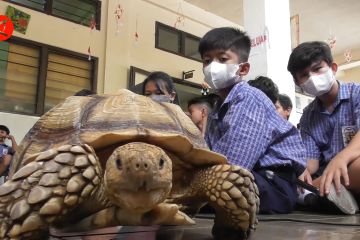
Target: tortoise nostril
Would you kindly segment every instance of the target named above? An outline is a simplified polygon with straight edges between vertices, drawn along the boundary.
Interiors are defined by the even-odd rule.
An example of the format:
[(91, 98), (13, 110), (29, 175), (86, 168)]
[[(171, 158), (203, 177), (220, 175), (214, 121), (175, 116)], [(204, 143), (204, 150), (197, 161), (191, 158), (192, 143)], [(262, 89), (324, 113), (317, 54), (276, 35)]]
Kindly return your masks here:
[(146, 162), (144, 165), (145, 169), (148, 168), (148, 164)]
[(159, 169), (163, 169), (165, 162), (163, 159), (160, 159), (159, 164)]
[(120, 170), (122, 170), (122, 163), (120, 159), (117, 159), (116, 162), (116, 167)]
[(136, 166), (137, 169), (141, 166), (137, 163)]

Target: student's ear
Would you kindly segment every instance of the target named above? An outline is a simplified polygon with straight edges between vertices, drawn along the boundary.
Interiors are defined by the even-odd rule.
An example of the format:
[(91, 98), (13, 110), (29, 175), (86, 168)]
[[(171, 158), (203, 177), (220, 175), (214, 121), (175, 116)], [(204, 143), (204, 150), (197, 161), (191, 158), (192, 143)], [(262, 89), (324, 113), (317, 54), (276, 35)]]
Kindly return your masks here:
[(334, 74), (335, 75), (338, 69), (338, 65), (337, 64), (333, 62), (330, 67), (332, 70)]
[(170, 95), (170, 98), (171, 102), (174, 102), (176, 96), (176, 92), (173, 91)]
[(247, 75), (250, 69), (250, 64), (249, 62), (245, 62), (243, 63), (242, 63), (238, 66), (240, 66), (237, 74), (240, 76), (244, 76)]
[(288, 118), (290, 116), (292, 109), (293, 108), (288, 107), (290, 108), (286, 109), (287, 114), (288, 112)]
[(204, 107), (202, 107), (201, 110), (201, 115), (203, 118), (207, 116), (207, 109)]

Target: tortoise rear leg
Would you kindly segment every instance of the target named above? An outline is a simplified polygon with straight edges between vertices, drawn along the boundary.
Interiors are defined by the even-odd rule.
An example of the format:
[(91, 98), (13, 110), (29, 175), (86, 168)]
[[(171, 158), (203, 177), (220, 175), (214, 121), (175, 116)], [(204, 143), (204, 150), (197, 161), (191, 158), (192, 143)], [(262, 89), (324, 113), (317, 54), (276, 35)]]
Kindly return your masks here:
[(215, 220), (213, 230), (214, 239), (231, 239), (231, 237), (235, 237), (235, 239), (246, 239), (251, 230), (254, 229), (257, 222), (256, 215), (259, 208), (259, 204), (258, 189), (254, 182), (254, 178), (250, 172), (237, 166), (225, 165), (217, 165), (199, 171), (194, 180), (192, 188), (198, 192), (199, 197), (205, 197), (214, 208), (216, 212)]
[(66, 145), (48, 150), (39, 154), (33, 161), (19, 169), (5, 184), (0, 187), (0, 239), (17, 239), (19, 238), (38, 239), (42, 232), (47, 232), (49, 224), (59, 221), (71, 210), (81, 203), (95, 192), (102, 176), (100, 165), (92, 148), (87, 145), (77, 146)]

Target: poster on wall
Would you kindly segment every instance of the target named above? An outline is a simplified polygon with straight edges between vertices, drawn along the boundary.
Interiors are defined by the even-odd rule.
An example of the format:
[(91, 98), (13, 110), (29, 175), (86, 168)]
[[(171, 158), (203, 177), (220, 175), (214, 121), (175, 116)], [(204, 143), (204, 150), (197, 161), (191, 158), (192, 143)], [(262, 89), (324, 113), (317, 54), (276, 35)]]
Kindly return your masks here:
[(26, 32), (30, 19), (31, 16), (28, 14), (11, 6), (8, 6), (6, 11), (6, 15), (12, 20), (14, 26), (14, 30), (23, 34), (26, 34)]

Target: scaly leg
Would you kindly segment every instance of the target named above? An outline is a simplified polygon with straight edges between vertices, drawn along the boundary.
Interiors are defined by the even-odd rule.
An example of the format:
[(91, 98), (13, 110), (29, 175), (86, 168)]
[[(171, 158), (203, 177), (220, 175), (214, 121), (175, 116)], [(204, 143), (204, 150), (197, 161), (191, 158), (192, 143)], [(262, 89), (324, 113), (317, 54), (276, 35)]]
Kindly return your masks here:
[(259, 209), (259, 193), (252, 174), (248, 171), (237, 166), (225, 165), (217, 165), (199, 171), (194, 180), (192, 186), (193, 191), (198, 191), (197, 194), (199, 197), (203, 197), (209, 201), (210, 205), (214, 207), (216, 212), (214, 226), (212, 231), (215, 239), (229, 239), (235, 236), (236, 239), (246, 239), (252, 229), (254, 229), (257, 222), (256, 214)]
[(43, 233), (47, 233), (49, 224), (53, 223), (65, 216), (70, 211), (89, 197), (93, 195), (102, 178), (101, 167), (97, 158), (92, 148), (87, 145), (66, 145), (48, 150), (39, 154), (38, 157), (18, 170), (5, 184), (0, 187), (0, 239), (22, 239), (26, 238), (37, 239)]

